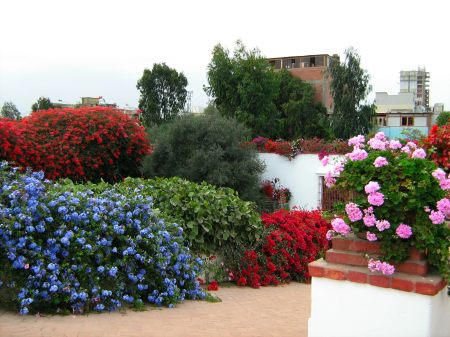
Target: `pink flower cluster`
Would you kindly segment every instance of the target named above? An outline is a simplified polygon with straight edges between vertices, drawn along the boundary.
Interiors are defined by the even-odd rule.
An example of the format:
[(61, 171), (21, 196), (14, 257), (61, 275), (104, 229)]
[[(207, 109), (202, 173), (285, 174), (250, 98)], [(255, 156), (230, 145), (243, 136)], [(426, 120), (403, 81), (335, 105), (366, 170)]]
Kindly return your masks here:
[(325, 184), (328, 188), (332, 187), (336, 183), (336, 179), (333, 176), (331, 171), (329, 171), (325, 174), (324, 181), (325, 179)]
[(383, 231), (390, 228), (390, 224), (389, 221), (385, 220), (377, 220), (376, 223), (376, 227), (377, 227), (379, 231)]
[(446, 198), (443, 198), (437, 202), (437, 209), (441, 212), (447, 217), (450, 217), (450, 199)]
[(376, 234), (370, 232), (366, 232), (366, 237), (368, 241), (375, 241), (379, 238), (376, 235)]
[(368, 202), (372, 205), (377, 206), (381, 206), (384, 202), (384, 196), (382, 193), (378, 192), (373, 192), (375, 193), (370, 193), (368, 196)]
[(440, 188), (443, 190), (449, 190), (450, 188), (450, 173), (449, 176), (446, 178), (445, 170), (444, 172), (441, 168), (439, 168), (432, 172), (433, 177), (435, 177), (439, 182)]
[(368, 194), (376, 192), (380, 190), (380, 185), (376, 182), (370, 181), (365, 187), (365, 192)]
[(401, 149), (402, 147), (402, 143), (401, 145), (400, 141), (396, 140), (391, 140), (389, 143), (389, 148), (392, 150)]
[(374, 166), (378, 168), (381, 167), (388, 165), (388, 162), (386, 158), (384, 157), (380, 156), (376, 158), (374, 162)]
[(350, 202), (350, 203), (347, 204), (345, 208), (347, 214), (351, 222), (352, 221), (353, 222), (361, 220), (363, 216), (362, 212), (355, 203)]
[(367, 158), (368, 154), (365, 150), (355, 147), (353, 151), (353, 152), (346, 154), (346, 155), (350, 160), (354, 161), (358, 161), (363, 160)]
[(419, 149), (416, 149), (413, 153), (411, 157), (414, 158), (424, 159), (426, 156), (426, 152), (421, 148), (417, 148)]
[(392, 275), (395, 271), (395, 267), (386, 262), (382, 262), (378, 260), (376, 260), (370, 259), (368, 265), (369, 270), (372, 272), (378, 271), (384, 274), (385, 275)]
[(329, 158), (328, 156), (324, 156), (321, 161), (321, 162), (323, 166), (327, 166), (329, 162)]
[(326, 234), (326, 238), (327, 240), (331, 240), (334, 236), (336, 232), (333, 230), (328, 230)]
[(433, 211), (433, 209), (430, 213), (429, 218), (432, 222), (434, 224), (440, 224), (444, 223), (445, 219), (445, 218), (444, 214), (440, 211)]
[(375, 138), (373, 138), (369, 140), (368, 143), (371, 148), (375, 150), (386, 150), (386, 142)]
[(335, 218), (331, 223), (333, 230), (338, 233), (343, 235), (347, 235), (350, 234), (351, 230), (350, 226), (347, 225), (343, 219), (339, 218)]
[(413, 233), (411, 227), (405, 224), (401, 224), (397, 227), (396, 232), (397, 236), (403, 239), (407, 239), (411, 237)]
[(373, 213), (373, 207), (370, 207), (366, 210), (364, 210), (364, 215), (363, 220), (364, 224), (368, 227), (372, 227), (375, 225), (376, 221), (375, 215)]
[(356, 148), (360, 148), (364, 147), (365, 138), (363, 135), (359, 135), (349, 139), (348, 144), (349, 146), (353, 146)]

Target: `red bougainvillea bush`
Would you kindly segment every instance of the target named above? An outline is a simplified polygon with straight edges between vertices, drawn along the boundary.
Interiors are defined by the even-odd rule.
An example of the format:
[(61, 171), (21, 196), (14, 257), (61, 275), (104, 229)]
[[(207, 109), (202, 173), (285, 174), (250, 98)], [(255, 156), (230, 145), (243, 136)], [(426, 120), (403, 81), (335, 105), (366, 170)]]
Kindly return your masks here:
[(433, 126), (428, 136), (424, 141), (424, 146), (428, 151), (432, 160), (440, 167), (449, 172), (450, 170), (450, 124), (447, 124), (440, 127), (436, 125)]
[(20, 140), (17, 135), (16, 126), (18, 122), (14, 120), (4, 118), (0, 118), (0, 161), (9, 159), (15, 161), (16, 158), (22, 154)]
[(240, 286), (250, 286), (256, 288), (267, 285), (274, 285), (291, 280), (302, 281), (309, 279), (307, 264), (317, 259), (328, 247), (326, 233), (331, 228), (329, 223), (324, 219), (319, 211), (286, 210), (282, 209), (272, 213), (263, 213), (262, 219), (266, 229), (266, 235), (254, 249), (245, 251), (238, 263), (231, 269), (230, 276)]
[(2, 141), (1, 145), (5, 154), (3, 159), (14, 162), (23, 167), (31, 167), (34, 171), (43, 170), (49, 179), (64, 177), (77, 181), (91, 181), (96, 182), (102, 179), (109, 182), (117, 181), (127, 176), (137, 176), (139, 172), (139, 166), (143, 156), (151, 152), (151, 148), (146, 136), (144, 128), (126, 115), (116, 109), (105, 107), (85, 107), (79, 108), (50, 109), (45, 111), (38, 111), (14, 124), (14, 133), (7, 139), (17, 139), (17, 147), (7, 146), (9, 141)]

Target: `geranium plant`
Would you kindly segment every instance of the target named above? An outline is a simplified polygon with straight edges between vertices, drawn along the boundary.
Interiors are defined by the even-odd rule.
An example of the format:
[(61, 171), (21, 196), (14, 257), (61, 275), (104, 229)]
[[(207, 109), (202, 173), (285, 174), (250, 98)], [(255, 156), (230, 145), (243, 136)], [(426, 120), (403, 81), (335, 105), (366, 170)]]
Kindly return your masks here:
[(262, 189), (267, 198), (268, 198), (273, 201), (278, 202), (282, 204), (287, 204), (290, 200), (292, 195), (289, 189), (279, 184), (279, 178), (274, 178), (274, 179), (270, 181), (265, 179), (262, 183)]
[[(444, 220), (450, 216), (450, 200), (446, 197), (450, 188), (450, 179), (443, 170), (436, 167), (435, 163), (427, 159), (425, 151), (412, 142), (404, 144), (396, 140), (389, 140), (380, 132), (366, 143), (364, 136), (358, 136), (349, 140), (349, 145), (353, 145), (353, 151), (345, 155), (345, 160), (336, 164), (324, 179), (329, 187), (335, 185), (352, 191), (355, 199), (338, 209), (341, 214), (332, 221), (333, 230), (328, 233), (328, 239), (337, 234), (346, 235), (353, 233), (370, 241), (380, 241), (382, 254), (380, 260), (370, 260), (368, 266), (371, 271), (377, 270), (389, 275), (395, 271), (392, 262), (400, 262), (408, 258), (409, 247), (414, 247), (425, 253), (430, 264), (436, 267), (445, 278), (449, 278), (448, 260), (449, 254), (450, 230)], [(322, 163), (327, 164), (329, 159), (324, 158)]]

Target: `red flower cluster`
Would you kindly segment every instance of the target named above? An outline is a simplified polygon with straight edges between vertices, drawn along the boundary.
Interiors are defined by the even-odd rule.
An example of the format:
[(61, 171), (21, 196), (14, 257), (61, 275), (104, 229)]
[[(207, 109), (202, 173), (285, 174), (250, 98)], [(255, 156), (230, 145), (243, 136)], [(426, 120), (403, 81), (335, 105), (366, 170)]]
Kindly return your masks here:
[(215, 291), (219, 290), (219, 286), (217, 281), (216, 280), (212, 280), (214, 281), (211, 281), (207, 288), (208, 291)]
[(322, 217), (320, 211), (303, 211), (295, 210), (289, 211), (282, 209), (275, 212), (261, 215), (263, 222), (271, 230), (259, 246), (254, 250), (245, 251), (238, 271), (234, 271), (232, 279), (242, 286), (248, 285), (255, 288), (266, 285), (274, 285), (291, 280), (303, 281), (309, 278), (307, 266), (328, 248), (327, 232), (330, 228), (330, 224)]
[(101, 179), (111, 182), (120, 180), (124, 177), (139, 175), (139, 165), (143, 157), (151, 152), (151, 148), (146, 136), (144, 128), (135, 121), (116, 109), (98, 106), (93, 107), (54, 109), (35, 112), (31, 115), (15, 122), (2, 120), (6, 127), (1, 126), (2, 132), (7, 132), (6, 137), (0, 137), (0, 159), (5, 159), (23, 167), (30, 167), (34, 170), (43, 170), (47, 178), (52, 179), (66, 177), (76, 181), (91, 181), (95, 182)]
[(288, 156), (292, 155), (292, 147), (290, 142), (288, 142), (284, 141), (280, 142), (269, 140), (265, 143), (264, 147), (265, 151), (271, 153), (275, 153), (281, 155)]
[(436, 125), (433, 126), (428, 136), (424, 141), (424, 147), (428, 149), (428, 151), (431, 155), (432, 160), (440, 167), (444, 169), (448, 172), (450, 171), (450, 124), (447, 124), (440, 127)]

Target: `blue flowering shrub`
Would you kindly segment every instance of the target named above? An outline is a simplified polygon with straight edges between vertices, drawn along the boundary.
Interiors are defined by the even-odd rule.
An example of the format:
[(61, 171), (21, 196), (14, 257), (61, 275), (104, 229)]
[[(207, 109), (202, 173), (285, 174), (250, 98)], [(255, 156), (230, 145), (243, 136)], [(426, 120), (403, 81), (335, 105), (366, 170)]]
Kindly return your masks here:
[(115, 310), (125, 305), (143, 306), (144, 302), (171, 307), (184, 299), (201, 299), (205, 296), (196, 279), (201, 270), (202, 261), (192, 257), (183, 237), (183, 231), (181, 227), (158, 218), (152, 210), (152, 198), (141, 196), (137, 193), (125, 197), (112, 186), (100, 192), (87, 189), (67, 191), (52, 188), (52, 183), (45, 179), (42, 172), (28, 172), (21, 174), (4, 162), (0, 166), (0, 306), (14, 305), (23, 315), (33, 311), (59, 311), (84, 312), (92, 310), (101, 311)]

